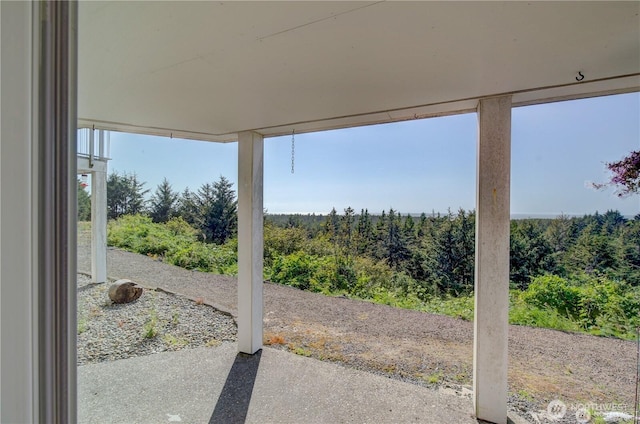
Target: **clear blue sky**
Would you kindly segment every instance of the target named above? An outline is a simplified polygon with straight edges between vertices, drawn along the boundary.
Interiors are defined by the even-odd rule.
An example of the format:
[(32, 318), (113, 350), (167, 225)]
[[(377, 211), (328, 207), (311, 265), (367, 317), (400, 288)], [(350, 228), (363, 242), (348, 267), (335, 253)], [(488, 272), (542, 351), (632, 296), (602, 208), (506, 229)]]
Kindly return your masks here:
[[(403, 214), (475, 208), (475, 190), (477, 119), (475, 113), (448, 117), (295, 135), (295, 173), (291, 175), (291, 136), (265, 139), (264, 205), (269, 213), (328, 213), (333, 206), (340, 212), (349, 205), (359, 212), (363, 207), (376, 214), (392, 207)], [(512, 167), (511, 214), (584, 214), (616, 209), (627, 216), (640, 213), (640, 196), (620, 200), (609, 190), (597, 191), (587, 186), (589, 181), (604, 182), (607, 178), (604, 162), (618, 160), (631, 151), (640, 149), (640, 93), (516, 108), (512, 112)], [(166, 177), (178, 192), (187, 187), (195, 191), (205, 182), (213, 182), (222, 175), (237, 185), (237, 143), (213, 143), (116, 133), (112, 133), (110, 171), (135, 172), (151, 191)]]

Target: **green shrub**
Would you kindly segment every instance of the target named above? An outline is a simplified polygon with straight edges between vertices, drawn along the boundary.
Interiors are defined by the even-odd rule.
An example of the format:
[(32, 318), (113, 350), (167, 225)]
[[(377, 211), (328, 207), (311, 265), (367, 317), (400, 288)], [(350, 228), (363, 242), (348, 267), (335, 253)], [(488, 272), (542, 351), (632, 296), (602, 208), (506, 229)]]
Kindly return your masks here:
[(389, 288), (389, 283), (392, 277), (393, 272), (389, 266), (383, 261), (375, 261), (368, 257), (356, 257), (353, 261), (353, 268), (355, 272), (355, 281), (352, 287), (350, 287), (349, 293), (357, 297), (365, 299), (370, 299), (374, 297), (374, 288), (381, 287)]
[(422, 308), (423, 304), (415, 295), (402, 293), (402, 290), (395, 290), (380, 286), (373, 288), (370, 294), (370, 298), (373, 302), (406, 309), (414, 309), (418, 310)]
[(116, 246), (131, 251), (142, 254), (163, 256), (183, 245), (196, 242), (195, 231), (180, 219), (174, 219), (166, 224), (153, 223), (150, 217), (139, 215), (125, 215), (116, 220), (109, 221), (107, 241), (109, 245)]
[(176, 236), (190, 240), (196, 240), (197, 234), (197, 230), (195, 229), (181, 217), (174, 217), (164, 224), (165, 228), (172, 234)]
[(464, 296), (455, 297), (451, 296), (441, 297), (434, 297), (425, 304), (423, 310), (427, 312), (455, 317), (469, 321), (473, 321), (474, 317), (474, 295)]
[[(438, 297), (438, 284), (443, 285), (432, 275), (423, 275), (419, 281), (415, 274), (399, 268), (392, 269), (385, 260), (377, 260), (367, 255), (357, 255), (347, 248), (339, 246), (325, 234), (310, 239), (305, 230), (298, 228), (279, 228), (267, 225), (265, 229), (265, 278), (300, 289), (332, 295), (347, 294), (354, 297), (397, 307), (416, 309), (471, 320), (474, 316), (474, 295)], [(604, 275), (583, 273), (569, 276), (545, 275), (533, 278), (525, 291), (515, 289), (510, 292), (509, 323), (633, 339), (635, 335), (635, 328), (640, 325), (640, 287), (614, 280)], [(232, 238), (222, 245), (207, 244), (197, 241), (197, 231), (181, 218), (175, 218), (164, 224), (153, 223), (149, 216), (129, 215), (108, 223), (108, 244), (124, 249), (161, 258), (167, 262), (184, 268), (233, 275), (237, 274), (237, 238)]]
[(287, 285), (298, 288), (302, 290), (308, 290), (316, 292), (331, 293), (332, 278), (335, 274), (335, 267), (330, 257), (319, 258), (300, 251), (289, 255), (275, 257), (275, 258), (268, 274), (270, 280), (274, 282)]
[(547, 307), (539, 307), (527, 304), (520, 292), (516, 290), (513, 290), (510, 297), (509, 324), (546, 328), (567, 331), (580, 332), (581, 328), (577, 322), (569, 317), (561, 315), (557, 310)]
[(556, 310), (561, 316), (569, 316), (575, 320), (579, 319), (580, 315), (580, 305), (581, 297), (579, 288), (572, 285), (565, 279), (555, 275), (547, 275), (534, 278), (523, 294), (523, 300), (527, 303), (540, 309), (549, 309)]
[(212, 272), (220, 274), (237, 274), (237, 255), (231, 250), (224, 247), (200, 242), (196, 242), (191, 244), (181, 246), (180, 248), (170, 252), (166, 257), (166, 261), (172, 264), (188, 269), (192, 269), (205, 272)]
[(204, 243), (197, 241), (196, 230), (180, 217), (172, 219), (166, 223), (153, 223), (150, 217), (139, 215), (125, 215), (116, 220), (110, 221), (108, 225), (108, 244), (138, 253), (162, 257), (167, 262), (188, 269), (194, 269), (206, 272), (213, 272), (221, 274), (237, 274), (237, 255), (232, 242), (221, 246)]
[(264, 228), (264, 256), (266, 264), (271, 264), (276, 257), (291, 255), (296, 252), (302, 251), (307, 241), (306, 231), (301, 228), (283, 228), (267, 224)]
[[(626, 338), (632, 338), (635, 333), (634, 329), (640, 322), (640, 293), (626, 284), (600, 276), (582, 274), (572, 276), (571, 280), (551, 275), (535, 278), (526, 291), (522, 292), (520, 298), (523, 304), (517, 306), (523, 310), (518, 320), (524, 322), (536, 321), (528, 325), (563, 329), (569, 325), (565, 322), (553, 326), (544, 320), (568, 319), (582, 330), (593, 334)], [(534, 319), (537, 315), (535, 308), (547, 314)]]

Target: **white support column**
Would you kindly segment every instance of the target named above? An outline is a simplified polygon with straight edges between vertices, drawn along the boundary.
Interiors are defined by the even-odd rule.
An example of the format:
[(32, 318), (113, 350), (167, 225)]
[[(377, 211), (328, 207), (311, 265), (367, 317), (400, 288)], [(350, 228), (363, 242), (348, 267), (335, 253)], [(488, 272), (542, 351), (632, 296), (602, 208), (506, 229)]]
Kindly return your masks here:
[(511, 134), (511, 95), (480, 100), (478, 108), (479, 132), (477, 155), (476, 242), (475, 265), (474, 370), (473, 374), (474, 406), (477, 418), (494, 423), (507, 423), (507, 384), (508, 334), (510, 227), (510, 156)]
[(253, 132), (240, 132), (238, 136), (238, 276), (238, 348), (240, 352), (253, 354), (262, 348), (263, 334), (263, 136)]
[(105, 170), (95, 171), (91, 171), (91, 229), (92, 233), (91, 238), (91, 269), (92, 281), (100, 283), (107, 281), (107, 209), (106, 201), (107, 201), (106, 165)]

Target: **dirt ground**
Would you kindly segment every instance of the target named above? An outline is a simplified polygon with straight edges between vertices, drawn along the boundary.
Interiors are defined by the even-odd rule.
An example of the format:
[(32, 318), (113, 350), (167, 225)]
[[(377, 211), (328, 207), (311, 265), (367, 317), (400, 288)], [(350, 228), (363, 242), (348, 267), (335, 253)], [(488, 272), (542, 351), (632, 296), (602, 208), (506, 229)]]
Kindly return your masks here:
[[(374, 372), (420, 384), (457, 387), (472, 385), (473, 324), (456, 318), (400, 309), (342, 297), (329, 297), (267, 282), (264, 286), (264, 340), (266, 345), (323, 360), (334, 361), (353, 367)], [(623, 404), (628, 412), (633, 412), (636, 369), (636, 342), (520, 326), (509, 326), (509, 390), (512, 397), (510, 405), (521, 403), (523, 408), (545, 408), (549, 401), (559, 399), (566, 403)], [(148, 257), (110, 248), (108, 252), (108, 276), (115, 278), (129, 278), (148, 287), (157, 287), (203, 301), (235, 314), (236, 309), (237, 283), (235, 278), (185, 270)], [(78, 270), (90, 271), (89, 237), (86, 231), (79, 231)]]

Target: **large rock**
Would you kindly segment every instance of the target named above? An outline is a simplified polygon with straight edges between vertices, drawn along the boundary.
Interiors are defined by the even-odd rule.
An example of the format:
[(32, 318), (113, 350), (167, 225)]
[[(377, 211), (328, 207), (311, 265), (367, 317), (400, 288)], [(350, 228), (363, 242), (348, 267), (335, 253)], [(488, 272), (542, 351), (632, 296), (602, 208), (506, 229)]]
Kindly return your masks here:
[(141, 296), (143, 292), (143, 288), (132, 281), (127, 279), (120, 279), (110, 286), (109, 291), (109, 298), (115, 303), (128, 303), (132, 302), (136, 300)]

